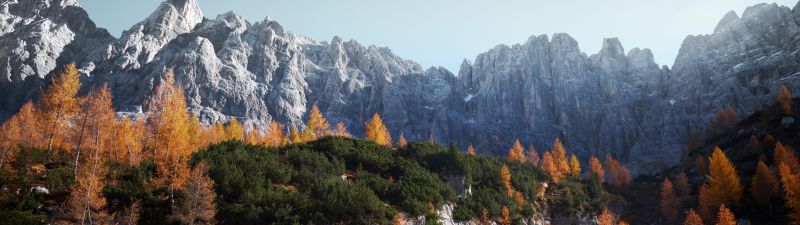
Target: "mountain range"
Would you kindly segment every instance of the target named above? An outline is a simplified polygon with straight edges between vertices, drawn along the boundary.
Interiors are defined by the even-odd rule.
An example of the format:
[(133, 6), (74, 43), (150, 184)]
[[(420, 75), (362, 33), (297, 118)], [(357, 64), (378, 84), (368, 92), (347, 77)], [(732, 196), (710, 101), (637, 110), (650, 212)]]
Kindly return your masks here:
[(646, 172), (677, 163), (681, 146), (685, 145), (692, 134), (704, 130), (716, 108), (731, 105), (739, 115), (748, 115), (769, 103), (781, 84), (796, 92), (800, 86), (800, 4), (792, 8), (771, 4), (760, 4), (749, 7), (739, 16), (734, 11), (724, 15), (712, 34), (686, 37), (672, 67), (656, 65), (651, 50), (636, 48), (626, 51), (617, 38), (604, 38), (602, 50), (589, 56), (579, 49), (576, 40), (566, 34), (531, 36), (524, 44), (499, 45), (469, 61), (465, 59), (457, 75), (441, 67), (425, 68), (414, 62), (397, 56), (388, 48), (362, 45), (355, 41), (334, 37), (330, 42), (313, 40), (287, 31), (278, 23), (269, 19), (252, 23), (232, 12), (205, 19), (196, 0), (166, 0), (149, 17), (127, 29), (118, 39), (96, 25), (75, 0), (5, 0), (0, 6), (0, 118), (8, 118), (26, 101), (36, 98), (51, 76), (67, 63), (76, 63), (81, 71), (84, 92), (107, 83), (114, 94), (114, 105), (122, 115), (136, 115), (148, 111), (142, 104), (167, 69), (174, 69), (176, 82), (184, 87), (188, 105), (207, 124), (234, 118), (259, 129), (272, 120), (301, 129), (311, 105), (317, 105), (331, 122), (344, 122), (355, 136), (363, 135), (363, 124), (374, 113), (380, 113), (394, 137), (402, 135), (411, 140), (434, 139), (440, 143), (474, 144), (479, 153), (501, 155), (517, 139), (540, 150), (548, 149), (556, 137), (561, 138), (568, 148), (582, 157), (610, 154), (621, 159), (636, 172)]

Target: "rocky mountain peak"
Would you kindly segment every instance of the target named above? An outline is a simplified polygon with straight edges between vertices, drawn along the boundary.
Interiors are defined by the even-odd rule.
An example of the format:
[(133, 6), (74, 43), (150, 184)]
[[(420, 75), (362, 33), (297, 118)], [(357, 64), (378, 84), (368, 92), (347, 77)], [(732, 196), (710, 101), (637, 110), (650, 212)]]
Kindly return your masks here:
[(729, 11), (729, 12), (725, 14), (721, 20), (718, 23), (714, 30), (714, 33), (716, 33), (723, 29), (727, 27), (732, 23), (737, 20), (741, 18), (737, 15), (735, 11)]
[(599, 56), (604, 57), (608, 57), (616, 59), (621, 59), (625, 57), (625, 54), (624, 49), (621, 43), (618, 38), (614, 37), (616, 38), (604, 38), (603, 41), (602, 47), (599, 53)]

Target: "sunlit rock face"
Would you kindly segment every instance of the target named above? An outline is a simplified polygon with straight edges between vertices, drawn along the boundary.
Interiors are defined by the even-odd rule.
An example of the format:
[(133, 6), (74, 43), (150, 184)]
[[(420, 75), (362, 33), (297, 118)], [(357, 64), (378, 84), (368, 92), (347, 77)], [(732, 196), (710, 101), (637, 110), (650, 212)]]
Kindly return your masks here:
[(115, 95), (114, 106), (122, 112), (140, 113), (148, 110), (141, 105), (166, 70), (173, 69), (178, 83), (185, 89), (189, 107), (205, 123), (228, 120), (234, 117), (258, 128), (273, 120), (301, 129), (309, 108), (316, 103), (332, 123), (344, 122), (353, 134), (361, 136), (365, 120), (379, 112), (394, 136), (402, 135), (411, 140), (434, 139), (440, 143), (474, 144), (481, 154), (504, 154), (515, 138), (540, 150), (548, 149), (556, 137), (560, 137), (569, 149), (583, 157), (610, 154), (622, 159), (636, 172), (647, 171), (676, 162), (680, 146), (686, 143), (690, 129), (704, 129), (716, 106), (732, 105), (740, 115), (748, 114), (768, 102), (777, 85), (784, 84), (797, 91), (799, 77), (800, 11), (767, 3), (750, 7), (740, 17), (732, 12), (725, 15), (712, 34), (687, 37), (672, 68), (656, 65), (651, 50), (636, 48), (626, 50), (617, 38), (604, 39), (599, 53), (588, 55), (580, 50), (576, 41), (566, 34), (532, 36), (527, 42), (511, 46), (499, 45), (471, 61), (465, 60), (457, 75), (442, 68), (423, 68), (415, 62), (398, 57), (387, 48), (368, 46), (334, 37), (331, 41), (317, 41), (287, 32), (279, 23), (268, 19), (252, 23), (232, 12), (205, 19), (196, 0), (170, 0), (163, 3), (149, 16), (116, 38), (94, 24), (74, 0), (11, 0), (0, 3), (0, 113), (4, 119), (16, 111), (24, 102), (34, 98), (50, 76), (66, 63), (75, 62), (82, 71), (83, 92), (106, 83)]

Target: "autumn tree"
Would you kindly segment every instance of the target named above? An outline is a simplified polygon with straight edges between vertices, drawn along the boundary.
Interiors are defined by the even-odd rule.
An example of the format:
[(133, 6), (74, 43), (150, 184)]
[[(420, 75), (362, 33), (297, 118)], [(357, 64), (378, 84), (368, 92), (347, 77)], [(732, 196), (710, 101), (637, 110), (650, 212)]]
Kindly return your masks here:
[(67, 64), (62, 72), (52, 76), (47, 92), (43, 92), (41, 96), (38, 104), (41, 109), (41, 124), (46, 136), (46, 147), (49, 152), (54, 145), (58, 145), (67, 137), (72, 119), (79, 110), (81, 99), (76, 96), (80, 87), (79, 72), (75, 64)]
[(188, 163), (189, 157), (192, 152), (189, 131), (190, 119), (187, 110), (185, 98), (182, 89), (175, 84), (174, 75), (173, 70), (168, 70), (162, 79), (160, 84), (154, 88), (153, 92), (145, 103), (146, 107), (149, 111), (151, 122), (155, 130), (155, 139), (152, 147), (154, 151), (154, 157), (159, 174), (163, 181), (169, 185), (169, 190), (170, 198), (174, 200), (174, 192), (182, 187), (188, 177), (189, 173)]
[(553, 182), (555, 183), (559, 183), (562, 179), (562, 175), (559, 171), (555, 164), (552, 154), (548, 151), (549, 152), (545, 152), (542, 158), (542, 168), (543, 166), (545, 172), (551, 176)]
[(553, 158), (555, 165), (558, 169), (559, 173), (564, 174), (568, 173), (570, 170), (566, 151), (565, 147), (564, 147), (559, 138), (556, 138), (553, 145), (553, 151), (552, 149)]
[(576, 156), (575, 154), (571, 155), (569, 163), (570, 170), (570, 174), (571, 174), (575, 176), (579, 176), (581, 172), (580, 162), (579, 161)]
[(289, 134), (289, 138), (290, 142), (294, 144), (303, 142), (302, 138), (297, 128), (293, 127), (290, 130)]
[(225, 129), (225, 135), (226, 133), (225, 139), (228, 140), (243, 140), (244, 133), (245, 133), (244, 129), (242, 125), (237, 119), (237, 118), (233, 117), (228, 124)]
[(483, 208), (481, 212), (480, 219), (481, 225), (490, 225), (492, 224), (492, 220), (489, 214), (487, 209), (485, 208)]
[(472, 144), (469, 144), (467, 148), (467, 155), (471, 156), (475, 156), (476, 155), (476, 151)]
[[(77, 137), (75, 143), (75, 153), (74, 170), (77, 175), (78, 167), (81, 150), (85, 147), (91, 150), (90, 154), (113, 154), (117, 151), (111, 151), (111, 147), (114, 143), (116, 127), (116, 114), (112, 104), (112, 95), (106, 84), (89, 94), (88, 99), (81, 108), (81, 112), (76, 115), (79, 124), (75, 128), (77, 131)], [(106, 157), (112, 159), (116, 157)]]
[(513, 145), (511, 149), (509, 149), (507, 159), (510, 161), (514, 161), (525, 162), (524, 149), (518, 138)]
[(309, 114), (309, 117), (306, 124), (306, 131), (310, 133), (315, 139), (331, 133), (328, 122), (317, 106), (318, 105), (313, 105)]
[(703, 222), (700, 216), (701, 215), (698, 215), (694, 209), (690, 209), (688, 212), (683, 224), (684, 225), (703, 225)]
[(598, 225), (616, 225), (618, 219), (617, 215), (606, 208), (601, 213), (598, 217)]
[(127, 165), (135, 167), (138, 166), (143, 159), (142, 150), (143, 145), (142, 142), (145, 130), (144, 120), (137, 120), (136, 122), (132, 122), (130, 118), (123, 118), (116, 126), (117, 135), (116, 136), (115, 150), (122, 159), (118, 160), (118, 163), (125, 161)]
[(513, 188), (511, 184), (511, 174), (509, 168), (505, 165), (504, 164), (500, 171), (500, 177), (503, 184), (506, 189), (506, 190), (508, 197), (513, 197)]
[(342, 122), (338, 122), (336, 125), (336, 130), (334, 134), (335, 135), (341, 137), (349, 137), (351, 136), (347, 130), (346, 125)]
[(730, 205), (739, 203), (742, 196), (743, 188), (736, 171), (732, 163), (721, 149), (717, 147), (715, 147), (710, 158), (709, 179), (710, 196), (714, 205), (722, 204), (726, 204)]
[(770, 200), (775, 197), (778, 197), (780, 193), (780, 189), (779, 184), (777, 179), (773, 173), (769, 168), (763, 161), (759, 161), (758, 166), (757, 164), (755, 175), (753, 176), (752, 183), (750, 188), (751, 196), (755, 199), (756, 203), (769, 206), (771, 211)]
[(605, 179), (605, 172), (601, 163), (600, 160), (593, 156), (592, 156), (590, 160), (590, 166), (592, 173), (596, 174), (600, 179), (601, 181)]
[(725, 204), (722, 204), (719, 209), (716, 225), (736, 225), (737, 223), (733, 214), (726, 206), (725, 208)]
[(609, 154), (606, 157), (606, 163), (608, 167), (609, 173), (610, 176), (606, 176), (610, 181), (609, 183), (613, 186), (619, 188), (627, 186), (630, 183), (631, 179), (630, 171), (618, 161)]
[(266, 145), (275, 147), (276, 146), (280, 146), (285, 144), (289, 141), (285, 134), (283, 125), (280, 124), (273, 120), (269, 124), (267, 128), (267, 132), (265, 142)]
[(531, 145), (528, 151), (527, 162), (535, 167), (538, 167), (540, 162), (540, 156), (536, 148)]
[(501, 216), (497, 223), (500, 225), (511, 225), (512, 220), (511, 222), (510, 214), (509, 210), (507, 206), (503, 206), (502, 210), (501, 211)]
[(407, 145), (407, 141), (403, 134), (402, 133), (398, 139), (397, 144), (398, 147), (405, 147)]
[(784, 85), (781, 85), (778, 94), (777, 99), (780, 104), (784, 114), (788, 115), (791, 114), (792, 110), (792, 95), (788, 88)]
[(779, 142), (776, 142), (775, 146), (774, 155), (774, 161), (776, 165), (786, 164), (790, 168), (793, 173), (797, 173), (800, 172), (800, 163), (793, 150)]
[(375, 113), (372, 119), (367, 123), (365, 131), (367, 140), (370, 140), (382, 145), (391, 146), (392, 140), (389, 130), (385, 127), (379, 114)]
[(31, 100), (23, 105), (19, 112), (6, 121), (0, 128), (0, 148), (2, 148), (2, 152), (0, 156), (0, 171), (7, 161), (11, 161), (16, 155), (18, 145), (34, 147), (34, 144), (40, 135), (37, 124), (37, 112)]
[(208, 169), (205, 163), (200, 163), (192, 170), (186, 186), (179, 194), (180, 201), (173, 206), (172, 214), (171, 218), (180, 224), (195, 224), (206, 225), (216, 224), (215, 220), (216, 210), (215, 202), (216, 196), (213, 188), (214, 184), (212, 179), (207, 176)]
[(783, 191), (786, 202), (785, 205), (793, 211), (788, 216), (796, 222), (800, 222), (800, 174), (792, 171), (788, 165), (784, 164), (779, 164), (779, 172), (781, 183), (783, 187)]
[(710, 189), (708, 184), (703, 184), (700, 188), (698, 192), (698, 210), (701, 217), (706, 221), (713, 221), (715, 213), (714, 210), (716, 210), (716, 205), (714, 201), (711, 196)]
[[(72, 224), (104, 224), (109, 217), (105, 209), (107, 202), (103, 195), (102, 191), (104, 184), (102, 178), (106, 170), (101, 166), (82, 167), (79, 173), (81, 174), (75, 186), (71, 189), (62, 209), (64, 214)], [(98, 165), (98, 162), (93, 165)]]
[(660, 197), (660, 211), (662, 216), (668, 221), (672, 221), (676, 219), (678, 214), (677, 210), (678, 206), (675, 193), (672, 184), (669, 179), (665, 178), (663, 179)]

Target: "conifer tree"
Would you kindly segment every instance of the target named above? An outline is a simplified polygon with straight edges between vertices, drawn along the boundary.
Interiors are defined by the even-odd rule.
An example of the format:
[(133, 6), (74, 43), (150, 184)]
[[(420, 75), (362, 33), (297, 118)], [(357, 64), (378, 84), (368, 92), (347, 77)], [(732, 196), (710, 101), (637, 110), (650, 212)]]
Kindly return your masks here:
[(467, 148), (467, 155), (471, 156), (475, 156), (476, 155), (476, 151), (472, 144), (469, 144)]
[(372, 119), (367, 124), (365, 132), (367, 140), (370, 140), (382, 145), (391, 146), (392, 142), (391, 136), (387, 128), (385, 127), (379, 114), (375, 113)]
[(788, 88), (784, 85), (781, 85), (779, 90), (778, 97), (777, 97), (780, 104), (784, 113), (784, 114), (788, 115), (791, 114), (792, 110), (792, 95)]
[(336, 136), (345, 137), (349, 137), (351, 136), (347, 130), (346, 126), (343, 122), (339, 122), (338, 124), (337, 122), (335, 134)]
[(792, 172), (788, 165), (784, 164), (779, 164), (779, 173), (784, 195), (786, 206), (792, 210), (788, 217), (792, 218), (796, 223), (800, 222), (800, 174)]
[(407, 141), (403, 134), (402, 133), (398, 139), (397, 143), (397, 147), (405, 147), (407, 145)]
[(517, 139), (511, 149), (509, 149), (507, 159), (510, 161), (514, 161), (525, 162), (524, 149), (524, 148), (518, 139)]
[(226, 140), (243, 140), (244, 132), (245, 134), (244, 129), (242, 125), (237, 119), (237, 118), (233, 117), (229, 123), (225, 128)]
[(292, 127), (289, 134), (289, 138), (290, 142), (294, 144), (303, 142), (299, 132), (296, 127)]
[(513, 197), (513, 188), (511, 184), (511, 174), (509, 168), (505, 165), (504, 164), (502, 168), (501, 166), (500, 177), (503, 184), (506, 189), (506, 192), (509, 198)]
[(737, 223), (733, 214), (726, 206), (725, 208), (725, 204), (722, 204), (719, 209), (719, 211), (716, 225), (736, 225)]
[(273, 120), (274, 121), (271, 121), (267, 128), (267, 134), (265, 142), (266, 145), (275, 147), (276, 146), (280, 146), (285, 144), (289, 141), (285, 134), (283, 125), (280, 124)]
[(306, 124), (307, 126), (306, 130), (312, 134), (315, 139), (331, 133), (328, 122), (317, 106), (318, 105), (313, 105), (309, 114), (308, 120)]
[(48, 87), (47, 92), (43, 92), (38, 103), (42, 110), (41, 116), (42, 128), (46, 133), (46, 147), (49, 152), (53, 147), (66, 139), (68, 134), (64, 132), (69, 130), (70, 123), (75, 115), (79, 110), (79, 106), (81, 103), (81, 99), (77, 97), (77, 93), (80, 88), (79, 72), (75, 64), (67, 64), (63, 71), (51, 78), (51, 82)]
[(555, 165), (559, 171), (559, 173), (564, 174), (568, 173), (570, 169), (566, 152), (566, 150), (558, 137), (554, 142), (553, 149), (552, 153), (555, 164)]
[(755, 202), (764, 205), (770, 206), (771, 211), (771, 206), (770, 202), (771, 198), (777, 197), (780, 193), (780, 189), (779, 184), (777, 179), (773, 173), (769, 168), (763, 161), (759, 161), (758, 166), (757, 164), (755, 175), (753, 176), (752, 183), (750, 189), (752, 197), (755, 199)]
[(665, 178), (663, 179), (660, 197), (660, 211), (662, 216), (668, 221), (672, 221), (676, 219), (678, 214), (677, 209), (678, 206), (675, 193), (672, 184), (669, 179)]
[(143, 158), (142, 151), (142, 141), (144, 133), (144, 125), (143, 120), (138, 120), (136, 123), (127, 118), (123, 118), (116, 127), (117, 133), (115, 146), (118, 153), (127, 163), (127, 165), (135, 167), (139, 165)]
[(485, 208), (483, 208), (481, 212), (481, 216), (480, 219), (481, 225), (491, 225), (492, 223), (492, 221), (487, 209)]
[(618, 219), (616, 214), (607, 209), (604, 209), (598, 217), (598, 225), (616, 225)]
[(190, 140), (190, 120), (186, 105), (183, 89), (175, 85), (174, 74), (173, 70), (168, 70), (163, 77), (161, 82), (153, 91), (150, 97), (145, 103), (146, 107), (149, 111), (151, 122), (155, 130), (155, 139), (152, 147), (154, 150), (154, 157), (159, 175), (169, 186), (170, 199), (174, 202), (174, 194), (176, 190), (182, 188), (189, 174), (188, 161), (192, 150)]
[(553, 182), (555, 183), (559, 183), (562, 179), (562, 175), (556, 166), (552, 155), (550, 152), (545, 152), (542, 158), (542, 168), (543, 166), (545, 172), (551, 176)]
[[(70, 190), (69, 195), (64, 203), (63, 212), (67, 217), (70, 224), (105, 224), (109, 216), (105, 210), (107, 202), (102, 192), (104, 182), (102, 177), (106, 170), (102, 166), (93, 166), (91, 167), (82, 167), (80, 173), (79, 179), (77, 179), (76, 185)], [(96, 165), (100, 163), (92, 163)]]
[(507, 206), (503, 206), (502, 210), (501, 211), (501, 217), (498, 221), (498, 224), (501, 225), (511, 225), (512, 220), (511, 222), (510, 214), (509, 210)]
[(207, 176), (208, 169), (205, 163), (201, 163), (192, 169), (185, 188), (180, 192), (179, 196), (181, 200), (173, 206), (171, 218), (180, 224), (188, 224), (209, 225), (216, 224), (215, 220), (216, 210), (215, 201), (216, 195), (213, 188), (214, 184), (212, 180)]
[(700, 216), (706, 221), (713, 221), (714, 217), (717, 204), (712, 199), (709, 186), (708, 184), (703, 184), (700, 188), (698, 192), (698, 208)]
[(581, 168), (580, 163), (576, 156), (575, 154), (571, 155), (569, 163), (570, 169), (570, 173), (575, 176), (579, 176), (581, 172)]
[(709, 181), (710, 195), (714, 205), (722, 204), (726, 204), (730, 205), (739, 203), (742, 196), (743, 188), (733, 164), (731, 162), (720, 148), (715, 147), (710, 160)]
[(540, 162), (540, 156), (536, 148), (531, 145), (529, 148), (527, 160), (526, 159), (527, 162), (535, 167), (538, 167)]
[(592, 156), (590, 160), (590, 165), (592, 173), (596, 174), (600, 179), (601, 181), (605, 179), (605, 172), (602, 165), (599, 160), (596, 157)]
[(800, 172), (800, 163), (793, 150), (778, 141), (775, 145), (774, 156), (774, 161), (776, 165), (786, 164), (790, 168), (793, 173), (797, 173)]
[(700, 215), (697, 214), (694, 209), (690, 209), (687, 214), (686, 218), (684, 221), (683, 225), (703, 225), (703, 222), (700, 216)]
[(20, 131), (20, 139), (19, 143), (24, 146), (33, 147), (39, 147), (42, 146), (36, 143), (42, 143), (41, 138), (41, 134), (43, 133), (39, 126), (37, 121), (39, 120), (41, 112), (35, 108), (32, 101), (29, 101), (24, 104), (20, 110), (14, 117), (20, 123), (18, 124)]

